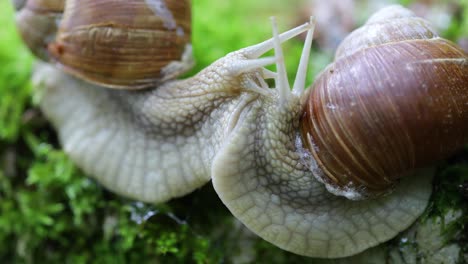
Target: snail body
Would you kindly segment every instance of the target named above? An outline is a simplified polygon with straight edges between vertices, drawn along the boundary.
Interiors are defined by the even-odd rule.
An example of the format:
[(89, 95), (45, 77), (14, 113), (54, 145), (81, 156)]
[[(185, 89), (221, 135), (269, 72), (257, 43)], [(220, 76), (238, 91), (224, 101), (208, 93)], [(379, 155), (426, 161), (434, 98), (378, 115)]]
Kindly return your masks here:
[[(393, 40), (364, 41), (352, 35), (341, 48), (334, 64), (325, 69), (313, 88), (306, 91), (304, 83), (313, 32), (313, 23), (307, 23), (279, 35), (274, 24), (272, 39), (228, 54), (192, 77), (180, 80), (173, 77), (149, 81), (156, 86), (144, 89), (134, 81), (115, 82), (116, 78), (89, 81), (88, 73), (69, 68), (56, 52), (63, 41), (60, 30), (55, 40), (48, 43), (49, 54), (56, 65), (42, 64), (35, 73), (34, 80), (42, 95), (41, 108), (57, 129), (64, 149), (79, 166), (112, 191), (142, 201), (159, 203), (190, 192), (211, 180), (220, 198), (233, 214), (258, 235), (281, 248), (306, 256), (336, 258), (355, 254), (389, 239), (410, 225), (425, 209), (431, 190), (431, 169), (422, 168), (454, 152), (468, 142), (468, 119), (467, 55), (449, 42), (437, 38), (433, 30), (427, 30), (435, 41), (400, 39), (402, 52), (394, 57)], [(402, 137), (393, 130), (399, 123), (392, 118), (399, 111), (388, 111), (393, 104), (381, 104), (382, 100), (403, 98), (403, 104), (395, 106), (398, 110), (413, 111), (407, 89), (427, 88), (418, 78), (429, 74), (427, 93), (417, 96), (416, 110), (422, 122), (413, 124), (412, 131), (401, 133), (412, 142), (420, 127), (436, 132), (426, 139), (443, 138), (434, 148), (439, 150), (428, 158), (419, 156), (427, 150), (411, 144), (418, 156), (408, 155), (410, 160), (399, 166), (400, 152), (406, 152), (404, 148), (383, 148), (390, 154), (388, 166), (372, 167), (369, 174), (360, 174), (339, 163), (350, 158), (350, 165), (365, 166), (360, 156), (347, 155), (369, 150), (371, 154), (379, 150), (371, 147), (385, 140), (397, 140)], [(364, 128), (352, 130), (349, 135), (357, 138), (348, 147), (340, 137), (349, 129), (342, 124), (359, 124), (360, 119), (341, 114), (345, 121), (336, 125), (332, 119), (336, 109), (352, 113), (354, 108), (345, 106), (361, 101), (352, 99), (355, 91), (360, 92), (359, 98), (377, 97), (377, 101), (370, 104), (386, 106), (381, 110), (375, 109), (362, 118)], [(307, 36), (296, 80), (291, 92), (285, 72), (281, 43), (307, 30)], [(389, 65), (396, 64), (396, 76), (414, 73), (414, 78), (407, 79), (380, 72), (372, 63), (358, 63), (368, 56), (377, 57), (381, 55), (390, 56)], [(379, 26), (395, 18), (415, 18), (410, 12), (400, 6), (381, 10), (370, 22)], [(362, 80), (363, 89), (349, 88), (350, 93), (340, 93), (347, 79), (338, 75), (357, 74), (352, 81)], [(392, 97), (378, 97), (387, 89), (386, 84), (404, 86)], [(366, 148), (361, 146), (372, 134), (374, 127), (380, 136)], [(379, 164), (388, 161), (380, 155), (368, 155)], [(276, 50), (274, 58), (259, 58), (270, 49)], [(437, 88), (443, 84), (438, 77), (446, 79), (449, 87), (440, 92)], [(264, 80), (275, 77), (275, 89), (270, 89)], [(273, 63), (277, 64), (277, 73), (262, 68)], [(355, 65), (359, 71), (345, 71), (346, 65)], [(411, 56), (410, 62), (400, 59), (415, 52), (420, 55)], [(426, 107), (426, 96), (437, 102)], [(390, 126), (378, 126), (389, 116)], [(434, 123), (427, 123), (426, 118), (436, 114)], [(367, 80), (358, 76), (369, 72), (373, 73)], [(369, 88), (371, 84), (377, 84), (376, 92)], [(60, 25), (61, 30), (68, 33), (67, 26)], [(344, 197), (371, 200), (355, 201)], [(387, 71), (387, 63), (379, 67)], [(368, 109), (365, 103), (359, 111)], [(402, 125), (413, 121), (404, 119)], [(441, 98), (432, 94), (441, 92)], [(403, 184), (394, 184), (398, 178)], [(67, 2), (65, 8), (73, 6)]]

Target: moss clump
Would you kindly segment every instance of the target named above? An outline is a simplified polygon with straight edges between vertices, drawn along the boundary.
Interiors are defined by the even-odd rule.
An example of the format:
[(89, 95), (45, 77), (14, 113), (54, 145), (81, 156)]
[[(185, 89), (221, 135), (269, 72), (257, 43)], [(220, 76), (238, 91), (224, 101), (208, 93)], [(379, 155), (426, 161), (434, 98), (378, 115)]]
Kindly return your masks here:
[(15, 33), (14, 22), (11, 15), (12, 9), (7, 0), (0, 3), (0, 9), (2, 13), (0, 17), (0, 22), (2, 26), (2, 30), (0, 30), (0, 60), (1, 64), (0, 73), (0, 141), (11, 142), (18, 138), (20, 134), (22, 116), (30, 99), (31, 87), (29, 84), (29, 75), (33, 59), (18, 37)]

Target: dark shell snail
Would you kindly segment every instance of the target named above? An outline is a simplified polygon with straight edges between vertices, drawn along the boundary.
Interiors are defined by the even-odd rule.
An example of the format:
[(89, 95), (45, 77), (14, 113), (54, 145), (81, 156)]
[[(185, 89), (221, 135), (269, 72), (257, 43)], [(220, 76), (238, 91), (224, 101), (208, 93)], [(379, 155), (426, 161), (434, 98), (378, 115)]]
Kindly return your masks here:
[(190, 39), (191, 35), (191, 9), (189, 0), (175, 1), (151, 0), (128, 1), (54, 0), (28, 0), (25, 6), (18, 14), (18, 20), (20, 31), (29, 47), (41, 58), (56, 61), (65, 71), (91, 82), (115, 88), (128, 89), (135, 89), (148, 87), (180, 75), (191, 67), (190, 60), (182, 64), (183, 56), (191, 57)]
[[(211, 180), (220, 199), (239, 220), (264, 239), (284, 249), (306, 256), (334, 258), (352, 255), (390, 239), (407, 227), (423, 212), (429, 198), (431, 174), (423, 169), (450, 155), (468, 143), (468, 56), (450, 41), (440, 38), (427, 22), (399, 6), (388, 7), (378, 12), (360, 29), (351, 34), (339, 47), (335, 61), (322, 72), (311, 89), (303, 91), (313, 32), (312, 21), (278, 35), (274, 22), (272, 39), (228, 54), (191, 78), (177, 80), (176, 76), (190, 67), (190, 1), (109, 1), (67, 0), (63, 17), (57, 28), (51, 21), (57, 18), (56, 8), (40, 13), (29, 0), (18, 14), (18, 23), (25, 41), (36, 54), (51, 62), (38, 65), (34, 78), (35, 85), (41, 92), (40, 106), (57, 130), (63, 147), (77, 165), (113, 192), (142, 201), (160, 203), (190, 192)], [(286, 76), (281, 44), (307, 30), (307, 36), (294, 87), (291, 92)], [(25, 26), (40, 20), (33, 15), (45, 15), (41, 36), (27, 33)], [(259, 58), (271, 48), (276, 52), (273, 58)], [(275, 86), (270, 88), (264, 79), (275, 78)], [(277, 73), (263, 67), (276, 63)]]
[[(304, 141), (326, 176), (322, 180), (329, 184), (331, 189), (353, 188), (365, 196), (388, 191), (396, 180), (411, 170), (431, 165), (435, 161), (447, 158), (468, 142), (468, 89), (468, 67), (465, 53), (453, 43), (439, 37), (426, 21), (405, 10), (395, 8), (387, 10), (387, 14), (379, 13), (370, 18), (368, 22), (345, 39), (338, 49), (335, 62), (324, 70), (312, 87), (301, 122)], [(389, 12), (394, 12), (394, 16), (388, 16)]]
[(18, 9), (20, 9), (16, 16), (16, 20), (20, 34), (27, 45), (36, 56), (44, 60), (47, 60), (49, 56), (47, 51), (48, 45), (55, 37), (58, 23), (61, 19), (65, 2), (64, 0), (28, 0), (26, 1), (15, 1)]

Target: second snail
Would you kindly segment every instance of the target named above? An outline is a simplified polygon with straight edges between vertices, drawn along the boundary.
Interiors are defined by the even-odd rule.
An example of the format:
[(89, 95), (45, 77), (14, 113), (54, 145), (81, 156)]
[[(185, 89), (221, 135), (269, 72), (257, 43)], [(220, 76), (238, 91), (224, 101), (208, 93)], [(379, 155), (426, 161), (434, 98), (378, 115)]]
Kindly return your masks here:
[[(123, 196), (150, 203), (159, 203), (182, 196), (211, 181), (221, 200), (238, 219), (259, 236), (283, 249), (305, 256), (331, 258), (350, 256), (390, 239), (413, 223), (425, 209), (431, 192), (431, 170), (426, 168), (460, 150), (468, 141), (468, 55), (450, 41), (440, 38), (430, 24), (403, 7), (393, 6), (381, 10), (372, 16), (364, 26), (350, 34), (339, 47), (334, 62), (322, 71), (310, 89), (305, 84), (314, 24), (309, 22), (281, 34), (273, 20), (273, 37), (266, 41), (228, 54), (188, 79), (175, 78), (191, 67), (190, 26), (190, 1), (55, 1), (65, 12), (43, 5), (46, 1), (28, 0), (19, 11), (17, 21), (25, 41), (46, 62), (39, 65), (34, 75), (35, 84), (41, 95), (40, 107), (57, 130), (63, 147), (77, 165), (107, 188)], [(308, 33), (293, 87), (289, 87), (280, 44), (304, 32)], [(28, 33), (32, 26), (39, 26), (44, 35)], [(126, 11), (141, 19), (126, 19)], [(259, 57), (273, 49), (274, 57)], [(276, 64), (276, 73), (263, 67)], [(274, 86), (269, 88), (266, 79), (274, 79)], [(158, 68), (148, 66), (148, 61), (157, 62)], [(96, 10), (106, 10), (106, 15), (96, 15)], [(152, 44), (161, 37), (163, 44)]]

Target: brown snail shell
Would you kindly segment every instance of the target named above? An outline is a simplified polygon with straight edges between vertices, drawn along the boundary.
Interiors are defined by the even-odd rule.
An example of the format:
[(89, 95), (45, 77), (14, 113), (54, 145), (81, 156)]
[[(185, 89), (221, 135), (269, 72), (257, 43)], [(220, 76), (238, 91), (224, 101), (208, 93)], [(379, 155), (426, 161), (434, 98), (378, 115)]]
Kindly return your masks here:
[(57, 30), (57, 26), (61, 18), (64, 6), (65, 0), (28, 0), (26, 1), (15, 1), (15, 6), (19, 11), (16, 16), (16, 21), (21, 36), (34, 55), (44, 60), (48, 60), (49, 57), (47, 49), (48, 44), (54, 39)]
[(14, 0), (12, 1), (13, 5), (13, 6), (15, 9), (17, 11), (23, 8), (26, 3), (26, 0)]
[(94, 1), (90, 0), (67, 0), (64, 15), (55, 41), (49, 45), (49, 50), (52, 56), (66, 71), (91, 82), (115, 88), (142, 88), (154, 85), (163, 79), (178, 75), (180, 72), (171, 72), (166, 75), (164, 68), (174, 61), (180, 61), (190, 40), (191, 32), (190, 24), (191, 16), (190, 1), (169, 1), (155, 0), (151, 1), (139, 0), (131, 1), (121, 0), (117, 1), (113, 0)]
[(330, 189), (337, 192), (355, 190), (363, 197), (387, 192), (398, 178), (415, 168), (425, 167), (452, 154), (468, 142), (468, 55), (451, 42), (438, 37), (425, 20), (414, 17), (411, 12), (396, 6), (394, 12), (388, 12), (381, 18), (378, 13), (362, 28), (351, 34), (338, 49), (335, 62), (323, 71), (316, 80), (307, 100), (301, 122), (302, 139), (325, 175), (322, 179)]
[(109, 87), (127, 89), (145, 88), (176, 77), (191, 68), (191, 0), (176, 1), (150, 0), (117, 1), (107, 0), (98, 1), (84, 0), (29, 0), (25, 3), (18, 0), (13, 3), (19, 11), (16, 18), (19, 30), (25, 42), (35, 55), (45, 61), (53, 60), (66, 71), (87, 81)]

